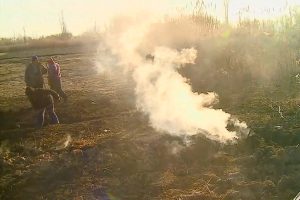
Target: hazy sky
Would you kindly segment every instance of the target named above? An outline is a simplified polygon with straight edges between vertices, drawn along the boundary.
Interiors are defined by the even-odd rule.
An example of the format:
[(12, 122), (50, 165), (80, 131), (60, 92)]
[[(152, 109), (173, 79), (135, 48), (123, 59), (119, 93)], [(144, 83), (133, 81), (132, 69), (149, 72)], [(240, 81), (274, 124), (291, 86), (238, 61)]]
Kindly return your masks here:
[[(63, 10), (66, 24), (69, 31), (76, 35), (93, 28), (96, 21), (98, 29), (103, 28), (113, 16), (137, 11), (146, 10), (150, 11), (156, 14), (165, 15), (175, 11), (179, 7), (185, 7), (195, 0), (108, 0), (0, 0), (0, 37), (5, 37), (18, 36), (23, 34), (23, 26), (26, 31), (26, 35), (36, 37), (43, 35), (55, 34), (60, 32), (60, 24), (59, 20), (61, 11)], [(285, 2), (288, 1), (292, 4), (299, 4), (300, 0), (230, 0), (230, 18), (233, 20), (237, 18), (238, 10), (245, 8), (249, 5), (251, 9), (251, 14), (260, 17), (273, 17), (278, 15), (285, 6)], [(206, 0), (208, 5), (212, 5), (211, 10), (216, 16), (223, 17), (223, 0)], [(275, 11), (267, 12), (268, 8), (275, 9)], [(216, 9), (213, 8), (216, 4)]]
[(175, 10), (175, 7), (181, 4), (182, 0), (161, 0), (162, 3), (157, 7), (159, 0), (152, 0), (147, 2), (139, 0), (0, 0), (0, 37), (17, 35), (19, 34), (23, 34), (23, 28), (25, 26), (26, 34), (32, 36), (37, 36), (45, 34), (54, 34), (60, 32), (60, 25), (59, 20), (61, 11), (63, 10), (65, 20), (68, 30), (75, 34), (79, 34), (92, 28), (96, 21), (98, 27), (103, 26), (113, 16), (119, 14), (124, 14), (133, 11), (147, 9), (155, 10), (155, 12), (162, 13), (166, 13), (170, 10)]

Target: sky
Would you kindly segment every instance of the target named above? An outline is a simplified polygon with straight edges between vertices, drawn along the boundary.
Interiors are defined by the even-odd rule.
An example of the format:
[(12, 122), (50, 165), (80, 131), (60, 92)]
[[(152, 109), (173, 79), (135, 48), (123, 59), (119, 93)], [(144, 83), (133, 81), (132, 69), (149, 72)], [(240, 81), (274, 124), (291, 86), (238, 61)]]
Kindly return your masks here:
[(93, 28), (96, 21), (96, 25), (100, 28), (106, 25), (113, 16), (144, 9), (153, 10), (158, 13), (167, 13), (171, 10), (175, 10), (175, 7), (182, 4), (180, 0), (160, 0), (165, 3), (158, 4), (159, 0), (152, 0), (147, 2), (139, 0), (0, 0), (0, 37), (7, 37), (20, 34), (23, 35), (23, 26), (25, 29), (26, 35), (35, 36), (54, 34), (60, 32), (60, 24), (59, 20), (61, 15), (61, 11), (63, 11), (64, 18), (67, 25), (67, 29), (71, 32), (76, 35)]
[[(143, 12), (144, 11), (150, 12), (154, 15), (164, 16), (174, 14), (180, 8), (190, 9), (188, 5), (194, 5), (196, 0), (0, 0), (0, 37), (14, 37), (22, 36), (25, 29), (26, 36), (37, 37), (47, 35), (56, 34), (60, 32), (60, 19), (62, 10), (68, 31), (72, 32), (73, 34), (77, 35), (92, 29), (96, 23), (99, 30), (103, 29), (115, 15), (123, 15), (137, 11)], [(300, 0), (230, 0), (229, 6), (230, 20), (233, 21), (237, 20), (239, 10), (245, 10), (249, 7), (251, 11), (243, 11), (244, 15), (254, 16), (258, 18), (274, 18), (286, 11), (286, 2), (288, 1), (290, 5), (300, 5)], [(224, 15), (223, 6), (223, 0), (205, 0), (207, 4), (207, 9), (214, 15), (221, 19)]]

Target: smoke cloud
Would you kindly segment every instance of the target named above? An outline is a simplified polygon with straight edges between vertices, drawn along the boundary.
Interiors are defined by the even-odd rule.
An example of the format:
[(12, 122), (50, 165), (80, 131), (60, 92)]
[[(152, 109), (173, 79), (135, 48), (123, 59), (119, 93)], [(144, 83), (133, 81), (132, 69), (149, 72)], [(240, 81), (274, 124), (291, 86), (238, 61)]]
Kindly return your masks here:
[[(212, 108), (218, 101), (218, 95), (214, 92), (198, 94), (192, 91), (189, 81), (178, 72), (179, 69), (183, 68), (188, 64), (193, 64), (197, 56), (197, 50), (194, 48), (185, 48), (180, 50), (174, 49), (164, 46), (156, 46), (152, 43), (151, 49), (146, 49), (141, 46), (147, 42), (146, 34), (152, 22), (150, 18), (141, 20), (124, 17), (114, 21), (112, 28), (105, 36), (107, 49), (100, 52), (99, 59), (101, 70), (109, 68), (120, 67), (125, 71), (131, 73), (135, 84), (136, 104), (137, 108), (148, 116), (150, 124), (156, 130), (179, 136), (189, 136), (197, 134), (202, 134), (211, 139), (221, 142), (231, 141), (240, 135), (235, 131), (230, 131), (226, 128), (230, 122), (238, 129), (248, 130), (246, 124), (242, 123), (235, 119), (231, 120), (231, 115), (219, 109)], [(146, 54), (151, 53), (150, 59), (145, 58)], [(111, 61), (116, 61), (112, 67)], [(107, 57), (113, 56), (108, 59)]]
[(135, 68), (133, 75), (136, 85), (137, 108), (149, 116), (150, 122), (155, 129), (177, 135), (194, 135), (198, 133), (203, 133), (208, 137), (212, 139), (222, 141), (231, 140), (236, 137), (236, 133), (228, 131), (226, 127), (231, 116), (221, 110), (216, 110), (211, 107), (218, 101), (218, 96), (214, 93), (201, 94), (193, 93), (187, 79), (183, 77), (178, 73), (177, 69), (184, 67), (184, 64), (193, 63), (196, 58), (197, 52), (194, 48), (178, 51), (164, 47), (157, 47), (154, 53), (155, 58), (153, 63), (145, 63)]

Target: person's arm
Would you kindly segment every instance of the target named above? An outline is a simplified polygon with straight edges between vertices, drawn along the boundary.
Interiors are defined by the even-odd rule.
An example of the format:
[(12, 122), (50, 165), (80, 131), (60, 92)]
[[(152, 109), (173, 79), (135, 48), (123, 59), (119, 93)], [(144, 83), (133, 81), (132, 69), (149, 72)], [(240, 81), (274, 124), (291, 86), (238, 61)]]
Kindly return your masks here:
[(49, 89), (47, 89), (50, 94), (51, 95), (52, 95), (55, 100), (59, 101), (60, 99), (60, 95), (59, 97), (58, 93), (53, 90)]
[(60, 70), (60, 66), (57, 62), (56, 64), (56, 69), (57, 73), (56, 73), (58, 78), (62, 77), (61, 76)]
[(40, 65), (40, 69), (42, 74), (46, 74), (48, 70), (47, 67), (46, 67), (42, 64), (40, 63), (39, 67)]
[(30, 67), (28, 66), (26, 66), (25, 73), (25, 80), (26, 86), (29, 86), (30, 84), (30, 75), (31, 71), (30, 73)]
[(49, 95), (54, 96), (52, 97), (56, 100), (60, 100), (60, 96), (54, 91), (50, 89), (37, 88), (34, 90), (42, 95)]

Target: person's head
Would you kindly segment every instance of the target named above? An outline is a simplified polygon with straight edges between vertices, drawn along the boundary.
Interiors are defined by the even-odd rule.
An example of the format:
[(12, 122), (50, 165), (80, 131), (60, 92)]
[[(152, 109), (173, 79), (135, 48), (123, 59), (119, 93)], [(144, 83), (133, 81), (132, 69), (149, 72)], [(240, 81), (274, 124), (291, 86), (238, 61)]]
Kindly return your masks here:
[(55, 62), (53, 58), (51, 56), (48, 61), (47, 60), (48, 64), (54, 64)]
[(39, 60), (37, 56), (32, 56), (32, 62), (38, 62)]

